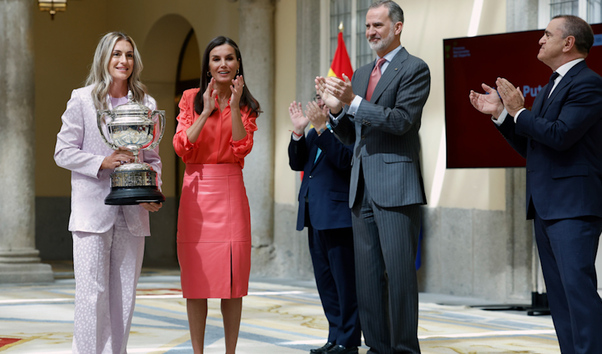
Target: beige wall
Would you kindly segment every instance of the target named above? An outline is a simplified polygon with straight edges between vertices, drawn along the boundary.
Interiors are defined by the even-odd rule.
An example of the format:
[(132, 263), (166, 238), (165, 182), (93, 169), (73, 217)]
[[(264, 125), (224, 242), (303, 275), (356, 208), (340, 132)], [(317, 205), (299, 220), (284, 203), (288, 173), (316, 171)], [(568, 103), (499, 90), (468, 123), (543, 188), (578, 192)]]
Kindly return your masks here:
[(72, 89), (83, 86), (97, 41), (106, 30), (106, 18), (107, 8), (102, 1), (88, 1), (69, 6), (67, 13), (58, 13), (52, 22), (47, 12), (34, 11), (33, 17), (34, 29), (35, 84), (36, 158), (36, 196), (70, 196), (70, 173), (66, 170), (58, 168), (54, 162), (53, 155), (56, 137), (61, 125), (60, 117), (64, 110)]
[[(296, 1), (278, 1), (275, 19), (275, 49), (276, 53), (275, 90), (275, 128), (275, 191), (274, 196), (276, 204), (282, 203), (296, 205), (298, 190), (296, 181), (299, 180), (299, 173), (292, 171), (288, 164), (288, 146), (290, 139), (292, 127), (288, 111), (289, 104), (296, 99), (296, 55), (297, 51), (296, 44), (296, 30), (297, 26), (296, 17)], [(316, 60), (320, 59), (317, 52)]]
[[(421, 133), (424, 177), (429, 207), (450, 207), (471, 209), (498, 210), (505, 210), (505, 178), (503, 169), (462, 169), (445, 170), (446, 157), (445, 152), (443, 66), (443, 39), (467, 36), (474, 0), (431, 0), (429, 1), (398, 1), (405, 14), (405, 22), (402, 37), (402, 43), (411, 53), (424, 59), (429, 65), (432, 77), (431, 92), (423, 116)], [(501, 33), (505, 31), (505, 1), (485, 0), (477, 34)], [(465, 98), (468, 104), (468, 91)], [(482, 119), (490, 119), (486, 115)]]

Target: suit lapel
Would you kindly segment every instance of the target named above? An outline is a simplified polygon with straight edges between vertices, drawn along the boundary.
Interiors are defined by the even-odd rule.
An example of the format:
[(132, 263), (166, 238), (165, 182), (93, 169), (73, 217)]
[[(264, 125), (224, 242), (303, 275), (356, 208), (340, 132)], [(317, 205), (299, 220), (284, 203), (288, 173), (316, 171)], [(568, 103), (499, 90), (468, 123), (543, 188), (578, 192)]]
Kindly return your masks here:
[[(362, 67), (355, 72), (353, 76), (352, 88), (353, 88), (355, 94), (361, 96), (362, 98), (366, 97), (366, 93), (370, 77), (371, 72), (376, 62), (375, 60), (372, 65), (369, 69), (366, 64), (366, 66)], [(357, 81), (357, 85), (353, 84)]]
[(543, 104), (543, 106), (541, 109), (541, 114), (543, 115), (552, 101), (556, 98), (556, 96), (566, 88), (572, 81), (574, 76), (578, 74), (582, 69), (586, 67), (585, 61), (582, 61), (571, 68), (554, 89), (548, 98)]

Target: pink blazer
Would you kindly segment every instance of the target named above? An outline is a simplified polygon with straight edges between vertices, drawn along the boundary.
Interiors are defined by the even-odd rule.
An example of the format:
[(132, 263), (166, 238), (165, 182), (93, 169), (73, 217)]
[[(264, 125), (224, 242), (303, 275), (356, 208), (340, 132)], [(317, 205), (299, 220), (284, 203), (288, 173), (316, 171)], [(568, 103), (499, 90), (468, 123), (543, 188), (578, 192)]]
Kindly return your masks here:
[[(72, 186), (71, 201), (71, 213), (69, 223), (69, 231), (96, 233), (102, 233), (108, 231), (114, 224), (120, 207), (123, 208), (124, 215), (130, 232), (137, 236), (150, 236), (149, 217), (148, 212), (139, 205), (127, 206), (112, 206), (104, 204), (104, 200), (110, 191), (110, 175), (114, 170), (100, 170), (103, 159), (114, 151), (104, 143), (97, 126), (97, 115), (91, 95), (92, 85), (73, 90), (65, 112), (62, 116), (62, 127), (58, 134), (54, 157), (57, 165), (71, 171), (71, 182)], [(141, 152), (140, 159), (151, 165), (158, 175), (158, 185), (161, 186), (161, 163), (158, 145), (156, 149)], [(156, 108), (156, 102), (151, 96), (146, 95), (143, 104), (153, 110)]]

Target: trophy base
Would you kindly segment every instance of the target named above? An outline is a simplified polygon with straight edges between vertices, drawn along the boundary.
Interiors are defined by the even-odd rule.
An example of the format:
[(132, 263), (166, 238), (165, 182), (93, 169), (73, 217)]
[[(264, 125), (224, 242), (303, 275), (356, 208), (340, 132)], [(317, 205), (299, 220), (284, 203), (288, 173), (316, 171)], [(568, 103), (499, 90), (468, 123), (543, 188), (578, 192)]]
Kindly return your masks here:
[(159, 203), (165, 201), (165, 197), (159, 190), (156, 183), (156, 172), (147, 164), (131, 163), (118, 167), (111, 175), (111, 191), (105, 199), (105, 205), (135, 205), (141, 203)]
[(142, 187), (113, 187), (109, 195), (105, 199), (104, 203), (107, 205), (135, 205), (141, 203), (160, 203), (165, 201), (165, 196), (159, 191), (157, 187), (144, 186)]

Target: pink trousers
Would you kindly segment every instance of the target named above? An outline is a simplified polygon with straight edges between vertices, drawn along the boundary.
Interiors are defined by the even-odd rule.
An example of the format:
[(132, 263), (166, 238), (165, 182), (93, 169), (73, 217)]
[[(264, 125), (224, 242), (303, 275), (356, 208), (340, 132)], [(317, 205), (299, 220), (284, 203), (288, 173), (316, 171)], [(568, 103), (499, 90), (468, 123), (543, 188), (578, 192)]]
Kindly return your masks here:
[(103, 234), (73, 232), (74, 273), (76, 282), (74, 324), (73, 353), (104, 353), (121, 354), (125, 353), (135, 304), (136, 288), (142, 265), (145, 237), (131, 235), (122, 212), (120, 212), (113, 228)]

